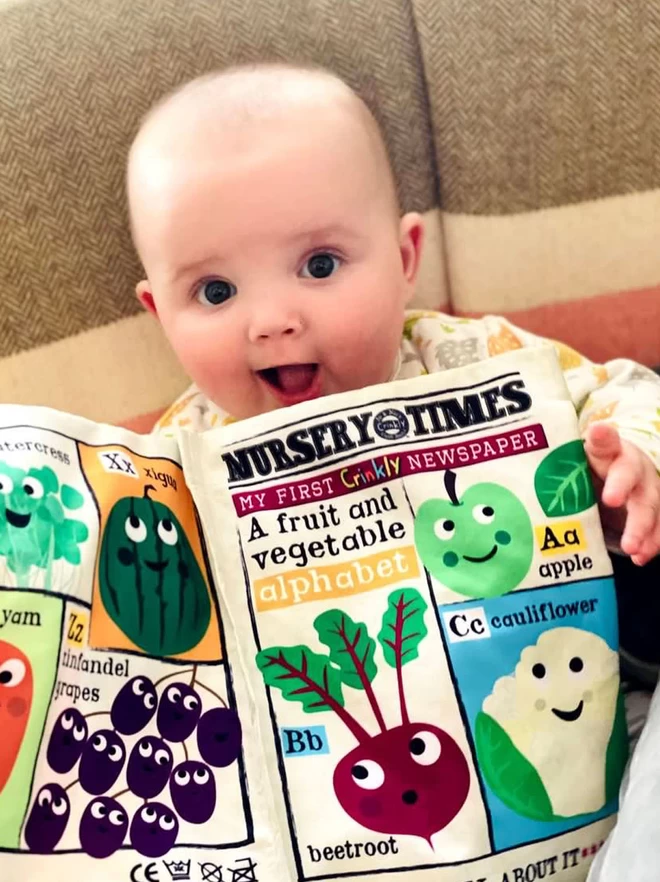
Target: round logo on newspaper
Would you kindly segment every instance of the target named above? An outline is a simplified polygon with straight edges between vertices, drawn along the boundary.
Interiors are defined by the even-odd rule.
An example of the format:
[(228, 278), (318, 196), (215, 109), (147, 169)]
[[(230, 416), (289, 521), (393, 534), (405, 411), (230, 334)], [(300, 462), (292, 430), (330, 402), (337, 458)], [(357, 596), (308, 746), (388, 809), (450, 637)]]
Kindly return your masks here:
[(387, 409), (378, 413), (374, 420), (374, 430), (380, 437), (386, 440), (397, 440), (407, 436), (409, 429), (409, 421), (405, 414), (398, 410), (394, 409)]

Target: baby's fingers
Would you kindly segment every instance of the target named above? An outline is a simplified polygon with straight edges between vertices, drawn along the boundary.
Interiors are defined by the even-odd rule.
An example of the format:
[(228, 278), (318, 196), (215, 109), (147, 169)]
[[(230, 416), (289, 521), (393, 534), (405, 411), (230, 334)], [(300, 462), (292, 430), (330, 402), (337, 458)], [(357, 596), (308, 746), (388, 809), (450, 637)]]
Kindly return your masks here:
[(658, 523), (654, 531), (642, 544), (638, 552), (630, 557), (634, 563), (639, 566), (643, 566), (660, 553), (660, 523)]
[(628, 498), (626, 523), (621, 542), (621, 549), (632, 557), (647, 555), (647, 550), (644, 546), (649, 542), (649, 549), (653, 546), (658, 529), (659, 502), (657, 488), (653, 485), (653, 489), (641, 487)]
[(607, 472), (601, 496), (602, 502), (609, 507), (617, 508), (625, 505), (627, 501), (643, 477), (643, 469), (641, 460), (622, 454), (612, 463)]

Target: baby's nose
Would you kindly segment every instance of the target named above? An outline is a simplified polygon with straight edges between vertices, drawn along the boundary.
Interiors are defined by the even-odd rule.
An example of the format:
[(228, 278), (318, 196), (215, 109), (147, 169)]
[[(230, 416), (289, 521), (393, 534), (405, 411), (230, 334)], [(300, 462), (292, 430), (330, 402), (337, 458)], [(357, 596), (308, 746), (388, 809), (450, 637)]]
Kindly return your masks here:
[(294, 313), (271, 311), (261, 311), (253, 317), (249, 330), (249, 338), (252, 343), (283, 337), (296, 337), (303, 331), (303, 322), (300, 316)]

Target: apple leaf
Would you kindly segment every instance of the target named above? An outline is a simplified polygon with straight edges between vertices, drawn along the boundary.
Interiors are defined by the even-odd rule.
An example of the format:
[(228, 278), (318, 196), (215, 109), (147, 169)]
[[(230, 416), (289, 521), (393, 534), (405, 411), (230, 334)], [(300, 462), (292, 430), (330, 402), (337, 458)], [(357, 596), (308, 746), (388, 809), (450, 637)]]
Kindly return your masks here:
[(537, 468), (534, 481), (537, 498), (545, 514), (552, 517), (560, 517), (571, 516), (588, 509), (595, 504), (595, 496), (588, 464), (584, 450), (584, 446), (582, 440), (575, 440), (558, 447), (545, 457)]

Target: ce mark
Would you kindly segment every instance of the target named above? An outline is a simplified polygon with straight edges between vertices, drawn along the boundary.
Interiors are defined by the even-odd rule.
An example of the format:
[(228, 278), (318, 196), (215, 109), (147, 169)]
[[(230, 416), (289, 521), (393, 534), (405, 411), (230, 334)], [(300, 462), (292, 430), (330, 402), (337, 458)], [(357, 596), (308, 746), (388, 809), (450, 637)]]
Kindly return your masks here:
[(143, 866), (141, 863), (134, 866), (130, 873), (130, 878), (131, 882), (159, 882), (158, 872), (156, 863), (153, 862), (148, 864), (144, 867), (144, 871), (140, 873)]

